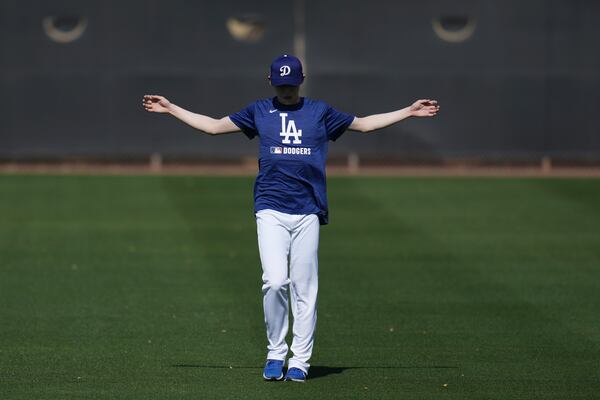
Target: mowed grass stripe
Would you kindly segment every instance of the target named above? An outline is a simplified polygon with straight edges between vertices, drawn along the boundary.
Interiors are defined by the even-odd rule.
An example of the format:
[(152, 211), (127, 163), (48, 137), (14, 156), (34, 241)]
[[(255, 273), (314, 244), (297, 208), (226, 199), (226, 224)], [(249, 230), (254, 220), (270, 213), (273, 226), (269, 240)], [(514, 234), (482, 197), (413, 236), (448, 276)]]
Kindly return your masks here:
[(117, 397), (122, 398), (262, 398), (266, 396), (356, 398), (594, 398), (598, 390), (600, 322), (598, 318), (600, 190), (600, 180), (527, 179), (330, 178), (331, 225), (323, 228), (321, 238), (319, 321), (312, 379), (306, 385), (266, 384), (259, 380), (265, 345), (262, 318), (259, 263), (252, 210), (252, 179), (209, 177), (114, 177), (1, 175), (0, 180), (0, 281), (1, 319), (0, 388), (5, 398)]
[[(467, 376), (480, 378), (485, 376), (498, 384), (497, 391), (521, 395), (529, 389), (539, 390), (531, 386), (506, 385), (507, 378), (514, 373), (555, 388), (569, 387), (573, 396), (598, 378), (597, 361), (599, 355), (597, 341), (599, 318), (592, 310), (599, 308), (598, 281), (589, 278), (598, 274), (592, 268), (599, 265), (598, 210), (592, 206), (598, 200), (597, 181), (499, 180), (415, 180), (402, 182), (409, 201), (396, 197), (393, 186), (362, 180), (356, 182), (368, 203), (405, 226), (408, 252), (424, 247), (428, 257), (417, 256), (422, 261), (438, 256), (424, 272), (418, 261), (410, 264), (420, 270), (410, 270), (424, 282), (413, 282), (422, 291), (424, 303), (430, 303), (432, 312), (436, 317), (437, 332), (432, 332), (432, 344), (438, 339), (441, 344), (440, 355), (454, 346), (471, 350), (470, 354), (460, 360)], [(573, 312), (586, 310), (574, 326)], [(575, 197), (562, 194), (571, 189), (583, 195)], [(447, 318), (436, 316), (435, 310), (443, 310)], [(587, 318), (585, 331), (579, 329), (583, 318)], [(443, 196), (431, 191), (444, 187)], [(427, 313), (414, 319), (429, 320)], [(432, 304), (426, 300), (438, 298), (438, 302)], [(409, 204), (416, 202), (421, 206), (417, 209)], [(412, 292), (412, 298), (420, 295)], [(448, 336), (449, 331), (457, 334)]]

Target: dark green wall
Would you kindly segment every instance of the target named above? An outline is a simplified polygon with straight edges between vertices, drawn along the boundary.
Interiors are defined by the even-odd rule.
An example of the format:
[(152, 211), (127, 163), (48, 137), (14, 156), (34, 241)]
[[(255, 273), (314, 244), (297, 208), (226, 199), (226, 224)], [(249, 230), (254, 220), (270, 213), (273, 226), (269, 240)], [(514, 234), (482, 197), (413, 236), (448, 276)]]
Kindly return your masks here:
[[(545, 155), (572, 160), (600, 160), (600, 2), (594, 0), (409, 1), (307, 1), (305, 7), (307, 95), (324, 99), (337, 108), (357, 115), (393, 110), (422, 97), (438, 98), (443, 112), (434, 120), (412, 120), (375, 135), (348, 134), (329, 148), (334, 156), (354, 152), (366, 156), (394, 156), (406, 158), (451, 158), (536, 159)], [(145, 93), (161, 93), (182, 106), (214, 116), (222, 116), (243, 107), (253, 99), (272, 95), (265, 78), (270, 60), (279, 54), (294, 52), (294, 19), (299, 1), (101, 1), (0, 1), (0, 158), (123, 157), (160, 153), (174, 157), (234, 157), (255, 155), (257, 143), (241, 136), (205, 137), (167, 117), (144, 113), (140, 97)], [(87, 29), (79, 40), (65, 44), (54, 43), (43, 31), (42, 19), (49, 15), (81, 15), (87, 18)], [(234, 41), (224, 24), (229, 16), (257, 15), (266, 25), (265, 35), (257, 44)], [(448, 43), (435, 34), (432, 21), (438, 17), (468, 17), (476, 23), (473, 35), (462, 43)]]

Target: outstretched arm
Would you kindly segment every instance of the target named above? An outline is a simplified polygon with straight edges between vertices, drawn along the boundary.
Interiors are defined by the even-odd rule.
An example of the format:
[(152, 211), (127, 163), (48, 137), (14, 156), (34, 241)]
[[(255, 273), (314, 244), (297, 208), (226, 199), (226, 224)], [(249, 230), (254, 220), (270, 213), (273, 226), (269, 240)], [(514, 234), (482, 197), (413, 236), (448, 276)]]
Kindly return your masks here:
[(376, 114), (365, 117), (356, 117), (349, 127), (350, 130), (365, 132), (369, 132), (389, 126), (412, 116), (417, 117), (432, 117), (436, 115), (440, 108), (436, 100), (424, 99), (423, 100), (419, 100), (410, 106), (396, 111), (380, 114)]
[(168, 113), (174, 116), (183, 122), (207, 134), (214, 135), (236, 132), (240, 130), (231, 120), (228, 116), (218, 119), (212, 118), (201, 114), (193, 113), (172, 103), (163, 96), (155, 95), (145, 95), (143, 98), (143, 105), (146, 110), (150, 112), (164, 113)]

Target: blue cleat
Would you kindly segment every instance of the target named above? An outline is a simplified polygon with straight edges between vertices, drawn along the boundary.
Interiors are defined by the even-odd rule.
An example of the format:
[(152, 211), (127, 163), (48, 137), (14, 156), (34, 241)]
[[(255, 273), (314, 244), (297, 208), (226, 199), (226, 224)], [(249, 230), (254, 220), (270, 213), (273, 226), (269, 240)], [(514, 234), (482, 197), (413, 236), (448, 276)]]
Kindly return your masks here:
[(289, 368), (285, 376), (285, 381), (304, 382), (305, 382), (307, 378), (307, 374), (299, 368), (296, 368), (292, 367), (294, 368)]
[(284, 376), (283, 369), (284, 361), (280, 360), (267, 360), (264, 368), (263, 375), (264, 380), (271, 381), (277, 381), (282, 380)]

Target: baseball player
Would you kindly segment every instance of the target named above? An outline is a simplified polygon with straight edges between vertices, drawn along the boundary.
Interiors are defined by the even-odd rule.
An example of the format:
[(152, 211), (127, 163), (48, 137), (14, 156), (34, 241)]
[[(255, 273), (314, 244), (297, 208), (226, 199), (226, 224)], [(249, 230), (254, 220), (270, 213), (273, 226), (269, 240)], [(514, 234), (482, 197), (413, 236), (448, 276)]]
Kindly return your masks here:
[[(369, 132), (389, 126), (409, 117), (431, 117), (437, 114), (439, 107), (436, 100), (419, 100), (410, 106), (396, 111), (362, 117), (358, 117), (338, 111), (322, 101), (299, 96), (299, 88), (305, 79), (300, 60), (292, 55), (282, 55), (272, 62), (268, 78), (276, 93), (274, 97), (256, 101), (237, 113), (217, 119), (185, 110), (159, 95), (144, 95), (143, 104), (146, 111), (171, 114), (185, 123), (209, 135), (216, 135), (241, 131), (250, 139), (258, 136), (260, 141), (259, 158), (259, 171), (254, 188), (254, 208), (257, 225), (258, 244), (263, 273), (262, 278), (263, 305), (268, 343), (266, 361), (262, 377), (266, 380), (281, 380), (302, 382), (306, 380), (313, 347), (317, 315), (316, 305), (318, 286), (318, 247), (320, 226), (328, 223), (325, 168), (329, 141), (335, 141), (348, 129), (361, 132)], [(292, 353), (285, 376), (283, 370), (288, 351), (286, 340), (290, 299), (293, 318), (293, 340), (290, 348)]]

